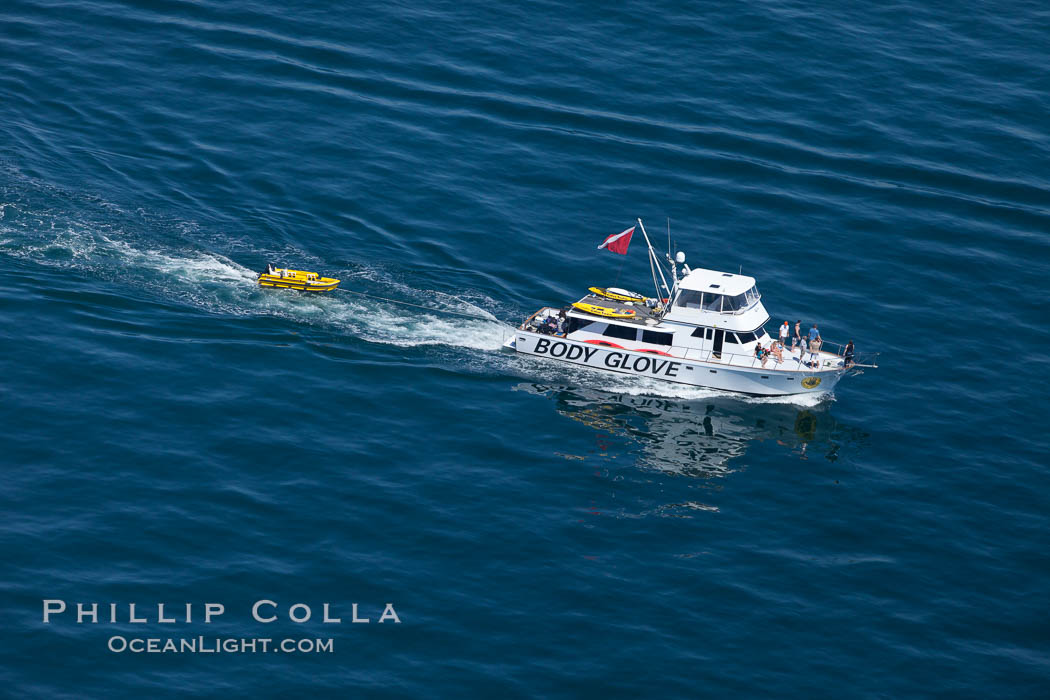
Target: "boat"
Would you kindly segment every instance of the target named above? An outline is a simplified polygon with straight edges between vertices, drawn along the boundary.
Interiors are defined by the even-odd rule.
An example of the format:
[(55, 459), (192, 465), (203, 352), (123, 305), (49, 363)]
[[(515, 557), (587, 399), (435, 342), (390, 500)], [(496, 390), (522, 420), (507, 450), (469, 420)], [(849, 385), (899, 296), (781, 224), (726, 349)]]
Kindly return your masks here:
[(585, 297), (564, 307), (544, 307), (527, 318), (504, 344), (504, 349), (542, 359), (573, 363), (615, 373), (635, 375), (688, 385), (761, 396), (831, 393), (842, 377), (877, 368), (878, 353), (861, 353), (822, 338), (816, 352), (783, 349), (780, 360), (767, 352), (774, 340), (764, 327), (771, 322), (753, 276), (687, 266), (685, 253), (680, 251), (672, 258), (670, 249), (664, 262), (653, 249), (642, 222), (638, 219), (649, 252), (649, 261), (657, 294), (641, 303), (614, 299), (591, 288)]
[(258, 280), (259, 285), (264, 287), (283, 288), (315, 293), (329, 292), (338, 288), (341, 280), (321, 276), (317, 273), (313, 272), (283, 268), (277, 268), (269, 263), (266, 271), (260, 273)]

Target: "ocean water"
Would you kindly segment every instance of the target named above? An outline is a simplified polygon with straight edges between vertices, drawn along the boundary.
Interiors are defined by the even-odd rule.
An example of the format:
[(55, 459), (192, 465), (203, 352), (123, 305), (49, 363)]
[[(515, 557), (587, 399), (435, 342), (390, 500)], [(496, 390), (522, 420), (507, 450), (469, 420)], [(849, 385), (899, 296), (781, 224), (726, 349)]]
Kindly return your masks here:
[[(1050, 14), (1043, 3), (646, 2), (618, 4), (430, 2), (353, 3), (192, 0), (9, 0), (0, 7), (0, 406), (1, 686), (9, 697), (388, 697), (1044, 697), (1050, 678), (1050, 468), (1042, 400), (1050, 357), (1045, 296), (1050, 268)], [(880, 368), (846, 380), (825, 400), (759, 400), (539, 363), (498, 351), (510, 328), (541, 305), (569, 302), (594, 283), (648, 290), (648, 268), (637, 240), (626, 260), (594, 248), (641, 216), (658, 242), (669, 232), (693, 264), (754, 274), (774, 320), (818, 322), (825, 336), (882, 353)], [(113, 638), (331, 639), (322, 652), (157, 653), (110, 650)], [(339, 276), (345, 289), (419, 305), (407, 306), (342, 292), (321, 299), (257, 288), (255, 274), (269, 261)], [(158, 604), (193, 610), (191, 622), (158, 623)], [(249, 612), (256, 600), (274, 601), (279, 619), (261, 624)], [(75, 603), (100, 603), (100, 622), (76, 622)], [(68, 610), (43, 624), (43, 600), (65, 600)], [(205, 625), (204, 604), (222, 603), (226, 612)], [(309, 622), (288, 619), (295, 603), (311, 606)], [(377, 620), (389, 602), (401, 622)], [(322, 623), (324, 603), (343, 624)], [(150, 621), (129, 622), (130, 602)]]

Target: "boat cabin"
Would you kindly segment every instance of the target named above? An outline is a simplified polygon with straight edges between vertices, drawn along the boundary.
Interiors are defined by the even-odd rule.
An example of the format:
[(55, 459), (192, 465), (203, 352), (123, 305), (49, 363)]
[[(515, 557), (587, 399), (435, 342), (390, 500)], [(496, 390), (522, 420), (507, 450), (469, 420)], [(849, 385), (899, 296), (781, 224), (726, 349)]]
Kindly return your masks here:
[(635, 317), (627, 319), (600, 319), (591, 314), (569, 307), (564, 331), (566, 337), (605, 346), (670, 355), (692, 359), (721, 359), (726, 355), (747, 359), (754, 356), (755, 344), (761, 342), (765, 348), (772, 340), (764, 327), (770, 318), (762, 303), (753, 277), (705, 269), (688, 270), (679, 280), (665, 309), (652, 309), (643, 304), (614, 302), (591, 295), (580, 301), (584, 304), (598, 304), (635, 311)]
[(665, 319), (712, 325), (740, 325), (724, 317), (729, 316), (761, 316), (760, 322), (755, 327), (769, 319), (760, 302), (761, 296), (758, 291), (753, 277), (705, 269), (693, 269), (679, 279)]

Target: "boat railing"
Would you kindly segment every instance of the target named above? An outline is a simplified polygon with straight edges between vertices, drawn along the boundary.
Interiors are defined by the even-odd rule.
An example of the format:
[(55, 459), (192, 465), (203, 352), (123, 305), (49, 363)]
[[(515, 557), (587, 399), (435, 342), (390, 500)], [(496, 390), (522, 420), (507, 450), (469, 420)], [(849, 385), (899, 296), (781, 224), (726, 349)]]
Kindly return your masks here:
[[(854, 350), (851, 366), (855, 365), (865, 367), (877, 367), (877, 363), (880, 353), (871, 351), (867, 351), (859, 353)], [(844, 358), (847, 344), (838, 343), (821, 338), (820, 352), (831, 354)]]
[(820, 339), (821, 344), (819, 350), (842, 357), (844, 354), (846, 344), (838, 343), (821, 338)]
[[(671, 352), (673, 356), (688, 360), (699, 361), (735, 367), (743, 367), (773, 371), (798, 371), (803, 364), (800, 359), (792, 356), (789, 349), (785, 349), (782, 354), (782, 360), (778, 363), (774, 355), (767, 355), (765, 363), (753, 353), (737, 353), (725, 351), (717, 352), (710, 348), (704, 349), (682, 346), (672, 346)], [(820, 370), (830, 365), (835, 361), (825, 358), (821, 358)]]
[[(775, 371), (798, 371), (802, 367), (818, 370), (841, 366), (837, 359), (844, 359), (842, 352), (845, 346), (832, 343), (838, 347), (839, 351), (825, 350), (823, 344), (818, 352), (818, 367), (812, 367), (804, 362), (802, 356), (794, 357), (789, 347), (782, 351), (782, 362), (777, 362), (774, 355), (768, 354), (765, 365), (754, 353), (735, 353), (724, 350), (717, 352), (710, 348), (702, 349), (685, 346), (671, 346), (671, 355), (684, 359), (700, 361), (736, 367), (745, 367)], [(854, 353), (851, 366), (864, 367), (877, 367), (878, 352)], [(806, 356), (810, 355), (807, 349)]]
[(522, 322), (517, 329), (521, 330), (526, 330), (530, 322), (544, 311), (550, 307), (543, 307), (532, 314), (528, 316), (524, 317)]

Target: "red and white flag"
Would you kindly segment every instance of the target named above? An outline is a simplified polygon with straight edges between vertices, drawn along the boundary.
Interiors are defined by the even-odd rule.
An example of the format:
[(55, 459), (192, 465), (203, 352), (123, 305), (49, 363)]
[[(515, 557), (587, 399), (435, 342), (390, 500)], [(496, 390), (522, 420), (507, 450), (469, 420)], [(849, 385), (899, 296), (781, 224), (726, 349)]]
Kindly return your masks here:
[(626, 255), (635, 227), (632, 227), (620, 233), (608, 236), (597, 249), (606, 249), (621, 255)]

